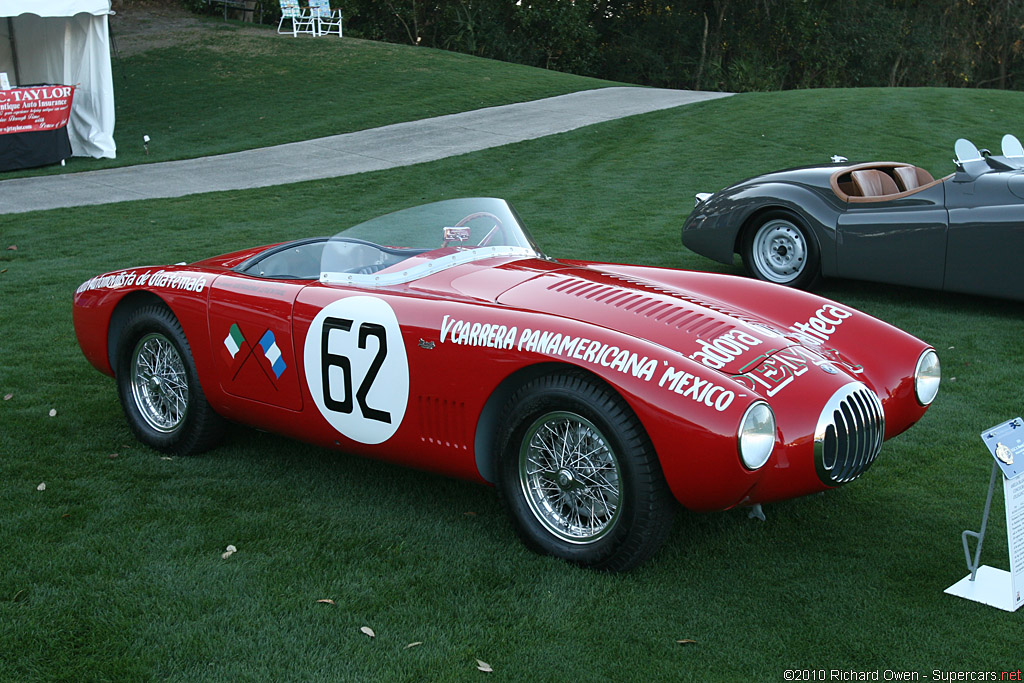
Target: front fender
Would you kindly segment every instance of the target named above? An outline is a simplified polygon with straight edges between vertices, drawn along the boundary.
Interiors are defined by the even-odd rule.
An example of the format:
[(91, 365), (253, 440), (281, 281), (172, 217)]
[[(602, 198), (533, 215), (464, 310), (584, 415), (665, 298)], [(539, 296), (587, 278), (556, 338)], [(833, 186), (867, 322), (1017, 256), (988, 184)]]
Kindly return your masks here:
[(723, 263), (732, 264), (734, 253), (739, 253), (742, 240), (746, 230), (756, 226), (758, 217), (768, 211), (784, 210), (794, 214), (811, 231), (811, 238), (817, 241), (821, 254), (823, 274), (830, 275), (836, 273), (836, 248), (835, 225), (846, 204), (830, 191), (801, 184), (770, 182), (766, 183), (747, 183), (720, 191), (696, 207), (683, 225), (681, 236), (683, 244), (695, 252)]
[(891, 438), (908, 428), (923, 416), (927, 408), (915, 400), (913, 376), (917, 361), (929, 345), (892, 325), (853, 308), (804, 291), (752, 279), (728, 275), (636, 266), (608, 265), (604, 269), (624, 276), (652, 281), (718, 302), (723, 306), (740, 310), (749, 309), (750, 302), (757, 302), (757, 318), (773, 327), (791, 342), (805, 346), (847, 370), (851, 375), (871, 388), (882, 402), (886, 417), (886, 438)]
[[(493, 481), (495, 474), (494, 430), (501, 421), (500, 410), (516, 385), (541, 372), (557, 372), (559, 367), (573, 367), (596, 377), (614, 389), (630, 407), (643, 426), (656, 451), (667, 482), (675, 497), (686, 507), (697, 510), (724, 509), (737, 504), (758, 482), (763, 474), (744, 469), (736, 449), (736, 434), (742, 415), (757, 396), (745, 386), (670, 349), (618, 331), (560, 317), (491, 308), (488, 312), (487, 322), (517, 330), (506, 357), (492, 368), (507, 364), (509, 371), (484, 406), (475, 433), (476, 464), (481, 478)], [(479, 308), (452, 309), (451, 317), (445, 319), (437, 350), (462, 342), (458, 328), (450, 326), (455, 315), (466, 322), (481, 321)]]

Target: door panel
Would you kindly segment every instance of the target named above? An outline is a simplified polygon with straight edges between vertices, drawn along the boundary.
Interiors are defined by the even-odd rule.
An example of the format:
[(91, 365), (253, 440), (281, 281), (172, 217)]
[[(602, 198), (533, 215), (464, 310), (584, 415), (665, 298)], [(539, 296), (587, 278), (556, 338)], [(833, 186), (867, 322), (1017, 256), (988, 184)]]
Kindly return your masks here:
[(848, 204), (848, 208), (839, 218), (837, 234), (839, 242), (837, 249), (839, 276), (894, 284), (941, 289), (943, 284), (948, 220), (948, 214), (944, 205), (945, 183), (940, 183), (918, 193), (890, 201)]
[(218, 364), (221, 387), (229, 394), (296, 411), (301, 410), (302, 403), (297, 364), (295, 360), (291, 319), (293, 304), (298, 293), (308, 282), (285, 282), (242, 276), (230, 275), (217, 278), (210, 294), (209, 322), (213, 347), (213, 357)]
[(1017, 299), (1024, 299), (1024, 270), (1021, 266), (1021, 255), (1024, 250), (1024, 206), (1006, 190), (1006, 174), (988, 174), (971, 183), (971, 192), (956, 192), (957, 186), (951, 187), (949, 208), (950, 218), (949, 245), (946, 260), (946, 276), (944, 289), (949, 291)]
[(446, 316), (479, 317), (486, 310), (475, 304), (378, 289), (359, 289), (313, 283), (296, 299), (294, 319), (295, 342), (305, 389), (305, 413), (303, 438), (361, 454), (460, 477), (480, 478), (475, 458), (474, 443), (476, 420), (487, 398), (509, 371), (494, 359), (502, 355), (501, 349), (482, 349), (441, 342), (439, 329)]

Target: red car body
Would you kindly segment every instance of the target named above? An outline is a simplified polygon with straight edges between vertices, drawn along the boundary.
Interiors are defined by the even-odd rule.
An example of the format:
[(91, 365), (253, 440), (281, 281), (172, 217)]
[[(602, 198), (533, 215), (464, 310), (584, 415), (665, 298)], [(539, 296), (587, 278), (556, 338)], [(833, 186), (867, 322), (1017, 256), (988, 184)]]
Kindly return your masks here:
[[(139, 267), (103, 274), (84, 283), (74, 296), (74, 329), (87, 360), (104, 374), (115, 375), (121, 335), (134, 310), (154, 303), (166, 307), (181, 325), (203, 393), (213, 411), (225, 418), (321, 446), (463, 478), (494, 483), (500, 479), (501, 429), (511, 395), (527, 380), (569, 369), (610, 387), (629, 407), (649, 439), (671, 494), (687, 509), (706, 511), (787, 499), (833, 487), (857, 477), (873, 460), (882, 441), (901, 433), (922, 417), (931, 399), (918, 397), (922, 357), (934, 353), (926, 343), (852, 308), (803, 292), (738, 277), (658, 268), (548, 259), (540, 254), (482, 257), (374, 286), (358, 275), (356, 285), (326, 278), (261, 276), (240, 267), (277, 248), (257, 247), (185, 265)], [(775, 437), (767, 463), (753, 471), (738, 456), (738, 425), (755, 402), (768, 402), (775, 417)], [(834, 398), (851, 388), (869, 390), (878, 400), (885, 422), (871, 418), (870, 397), (843, 409)], [(380, 271), (380, 278), (415, 261), (431, 262), (469, 250), (446, 245)], [(831, 401), (838, 420), (851, 426), (849, 440), (838, 445), (826, 407)], [(266, 352), (261, 343), (268, 334), (279, 352)]]

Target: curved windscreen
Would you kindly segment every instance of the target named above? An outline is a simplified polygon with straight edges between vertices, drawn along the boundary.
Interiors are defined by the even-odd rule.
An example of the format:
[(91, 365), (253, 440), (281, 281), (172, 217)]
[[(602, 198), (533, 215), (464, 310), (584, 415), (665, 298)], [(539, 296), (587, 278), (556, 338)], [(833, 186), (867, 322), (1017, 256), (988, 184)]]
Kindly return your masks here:
[(984, 157), (975, 145), (966, 139), (961, 138), (956, 141), (954, 150), (956, 155), (955, 161), (957, 168), (972, 177), (976, 177), (988, 171), (992, 168), (989, 161)]
[(398, 211), (354, 226), (335, 235), (324, 245), (321, 257), (320, 281), (350, 284), (381, 285), (405, 282), (457, 265), (486, 258), (501, 257), (543, 257), (512, 207), (504, 200), (493, 198), (466, 198), (442, 201)]
[(960, 138), (955, 143), (955, 153), (958, 161), (962, 162), (966, 162), (982, 160), (982, 156), (976, 146), (972, 143), (964, 138)]
[(1001, 143), (1001, 150), (1004, 157), (1016, 159), (1024, 157), (1024, 146), (1017, 137), (1011, 134), (1007, 134), (1003, 136)]

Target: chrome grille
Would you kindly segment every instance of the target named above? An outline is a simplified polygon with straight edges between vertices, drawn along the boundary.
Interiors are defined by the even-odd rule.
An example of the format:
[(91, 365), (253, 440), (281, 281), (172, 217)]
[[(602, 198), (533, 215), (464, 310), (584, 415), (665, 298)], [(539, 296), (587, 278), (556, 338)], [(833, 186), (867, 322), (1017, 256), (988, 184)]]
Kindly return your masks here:
[(830, 398), (820, 416), (815, 433), (815, 466), (820, 480), (828, 486), (837, 486), (852, 481), (868, 469), (880, 451), (884, 436), (884, 416), (881, 403), (875, 394), (860, 382), (845, 385)]

